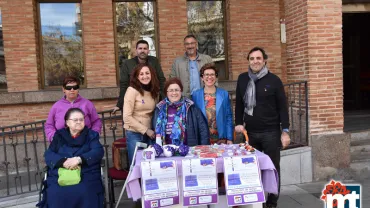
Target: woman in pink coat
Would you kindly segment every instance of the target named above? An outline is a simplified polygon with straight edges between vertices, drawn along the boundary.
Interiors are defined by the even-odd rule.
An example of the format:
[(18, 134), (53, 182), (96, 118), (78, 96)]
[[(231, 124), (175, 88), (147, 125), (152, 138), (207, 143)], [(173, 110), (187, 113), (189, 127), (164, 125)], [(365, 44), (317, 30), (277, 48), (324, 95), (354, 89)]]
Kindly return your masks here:
[(64, 114), (71, 108), (80, 108), (84, 112), (85, 116), (85, 125), (90, 129), (99, 133), (99, 135), (101, 131), (102, 123), (100, 119), (92, 102), (86, 99), (79, 95), (79, 88), (80, 82), (78, 78), (72, 77), (66, 77), (63, 82), (63, 88), (64, 96), (58, 101), (53, 105), (50, 111), (44, 128), (48, 141), (52, 141), (54, 135), (56, 131), (65, 127)]

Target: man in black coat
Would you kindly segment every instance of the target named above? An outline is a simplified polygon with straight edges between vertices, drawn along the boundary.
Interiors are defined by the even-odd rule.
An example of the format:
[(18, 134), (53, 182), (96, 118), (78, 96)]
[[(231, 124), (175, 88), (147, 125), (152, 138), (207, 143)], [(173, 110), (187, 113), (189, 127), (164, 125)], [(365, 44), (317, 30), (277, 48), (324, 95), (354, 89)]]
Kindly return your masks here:
[[(249, 137), (249, 144), (258, 150), (262, 151), (270, 157), (279, 175), (279, 182), (278, 189), (280, 194), (280, 153), (281, 147), (285, 148), (290, 143), (289, 130), (289, 118), (283, 84), (279, 77), (270, 72), (266, 66), (268, 56), (262, 48), (255, 47), (248, 54), (249, 67), (248, 71), (239, 75), (237, 83), (236, 94), (235, 119), (235, 131), (240, 132), (246, 129)], [(269, 194), (266, 203), (263, 207), (272, 208), (277, 207), (277, 202), (280, 195)]]
[(166, 79), (164, 75), (161, 67), (157, 58), (153, 56), (149, 56), (149, 45), (147, 41), (143, 40), (139, 40), (136, 44), (136, 56), (123, 62), (120, 66), (120, 92), (117, 104), (113, 109), (113, 113), (120, 109), (123, 110), (124, 96), (125, 94), (130, 82), (130, 77), (131, 73), (136, 66), (140, 63), (147, 63), (155, 69), (156, 75), (160, 83), (160, 95), (163, 99), (164, 95), (163, 94), (163, 89)]

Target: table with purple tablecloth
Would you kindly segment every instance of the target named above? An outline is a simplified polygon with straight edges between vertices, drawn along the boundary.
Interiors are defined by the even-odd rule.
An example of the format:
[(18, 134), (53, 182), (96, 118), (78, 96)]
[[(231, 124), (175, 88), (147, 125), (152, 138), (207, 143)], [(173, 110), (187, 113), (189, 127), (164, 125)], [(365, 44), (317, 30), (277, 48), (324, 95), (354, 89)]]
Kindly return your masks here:
[[(278, 175), (276, 170), (270, 158), (262, 152), (256, 151), (256, 155), (258, 159), (262, 175), (261, 175), (263, 186), (265, 192), (277, 194), (278, 192)], [(127, 190), (128, 197), (136, 201), (142, 197), (141, 187), (139, 183), (139, 179), (141, 178), (141, 173), (140, 166), (142, 159), (142, 150), (139, 150), (137, 153), (134, 167), (130, 177), (128, 178), (128, 182), (126, 190)], [(177, 164), (178, 172), (178, 176), (181, 176), (182, 172), (182, 161), (185, 157), (178, 156), (174, 157), (159, 157), (155, 160), (176, 160)], [(217, 173), (222, 173), (224, 168), (223, 165), (223, 158), (218, 156), (217, 161)]]

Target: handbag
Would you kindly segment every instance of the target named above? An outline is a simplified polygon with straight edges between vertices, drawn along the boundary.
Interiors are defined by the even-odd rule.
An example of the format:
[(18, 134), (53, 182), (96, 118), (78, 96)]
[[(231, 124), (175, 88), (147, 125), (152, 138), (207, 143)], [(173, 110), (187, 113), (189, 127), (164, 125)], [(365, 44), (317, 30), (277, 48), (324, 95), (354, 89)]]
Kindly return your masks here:
[(59, 168), (58, 171), (58, 184), (61, 186), (67, 186), (74, 185), (78, 184), (81, 180), (81, 168), (80, 166), (76, 169), (72, 170), (64, 168)]
[(247, 143), (249, 142), (249, 138), (246, 130), (245, 129), (242, 133), (241, 131), (242, 135), (237, 135), (237, 133), (238, 132), (234, 131), (234, 143), (236, 144), (243, 143)]
[(112, 145), (113, 159), (113, 164), (115, 169), (119, 170), (123, 170), (128, 168), (128, 160), (127, 156), (128, 156), (126, 144), (127, 143), (123, 141), (120, 139), (115, 141), (114, 141)]

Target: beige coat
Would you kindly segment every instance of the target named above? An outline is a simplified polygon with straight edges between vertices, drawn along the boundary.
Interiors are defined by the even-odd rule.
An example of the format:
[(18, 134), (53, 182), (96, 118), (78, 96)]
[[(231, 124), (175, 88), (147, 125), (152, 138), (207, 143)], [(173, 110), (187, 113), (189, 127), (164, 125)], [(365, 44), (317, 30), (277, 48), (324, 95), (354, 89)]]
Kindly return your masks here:
[[(190, 83), (189, 62), (189, 58), (185, 55), (183, 56), (177, 57), (174, 61), (171, 72), (169, 77), (171, 78), (176, 77), (180, 79), (184, 88), (183, 91), (183, 95), (189, 98), (190, 98)], [(208, 63), (212, 63), (212, 58), (210, 56), (203, 54), (198, 53), (199, 55), (197, 63), (198, 63), (198, 70), (200, 70), (202, 66)]]
[(127, 130), (140, 133), (144, 135), (147, 130), (151, 127), (151, 121), (153, 113), (157, 100), (152, 98), (150, 92), (144, 91), (143, 97), (137, 90), (132, 87), (128, 87), (124, 99), (123, 112), (124, 128)]

